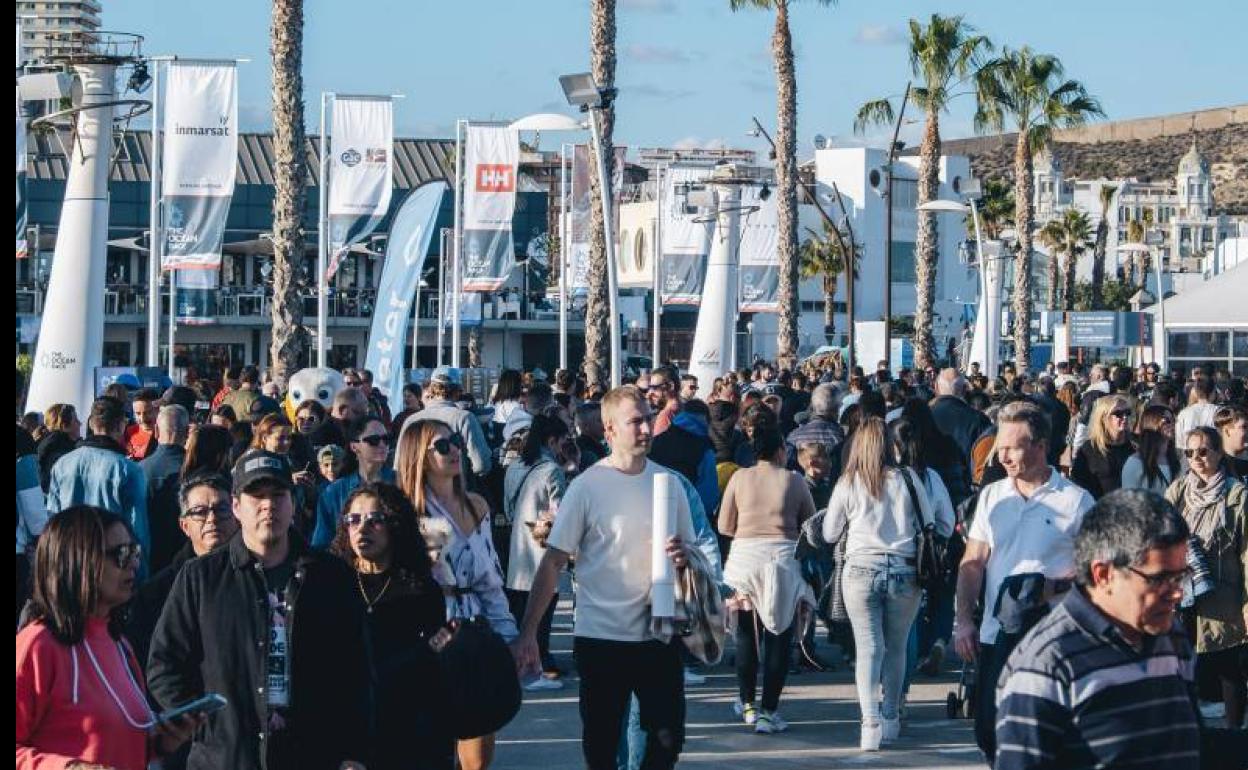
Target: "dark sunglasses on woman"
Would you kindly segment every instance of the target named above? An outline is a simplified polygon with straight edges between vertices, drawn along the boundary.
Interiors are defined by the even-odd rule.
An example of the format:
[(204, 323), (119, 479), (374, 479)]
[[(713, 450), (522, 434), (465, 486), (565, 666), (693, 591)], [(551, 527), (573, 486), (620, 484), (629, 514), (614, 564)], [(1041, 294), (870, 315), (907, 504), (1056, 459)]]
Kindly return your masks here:
[(365, 513), (348, 513), (343, 517), (348, 528), (355, 529), (364, 526), (377, 526), (384, 525), (390, 522), (392, 516), (380, 511), (372, 511)]
[(376, 435), (362, 436), (356, 440), (363, 443), (375, 448), (383, 444), (389, 444), (389, 437), (384, 434), (374, 434)]
[(436, 440), (432, 443), (431, 448), (440, 455), (449, 455), (451, 451), (451, 447), (461, 450), (464, 448), (464, 442), (462, 437), (458, 434), (452, 434), (448, 437), (443, 437)]
[(1184, 449), (1183, 452), (1185, 457), (1189, 459), (1196, 457), (1203, 458), (1207, 457), (1210, 451), (1208, 447), (1201, 447), (1194, 449)]
[(124, 569), (140, 561), (142, 550), (141, 545), (137, 543), (126, 543), (106, 549), (105, 553), (119, 569)]

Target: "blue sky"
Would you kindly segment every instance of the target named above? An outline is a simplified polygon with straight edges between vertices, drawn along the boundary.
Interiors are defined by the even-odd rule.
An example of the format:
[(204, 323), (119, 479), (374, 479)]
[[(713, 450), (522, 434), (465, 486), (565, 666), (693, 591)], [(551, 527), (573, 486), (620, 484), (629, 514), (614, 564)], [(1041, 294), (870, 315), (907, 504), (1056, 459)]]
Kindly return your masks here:
[[(792, 24), (797, 57), (800, 155), (809, 155), (817, 132), (839, 143), (885, 141), (881, 136), (853, 137), (851, 119), (863, 100), (901, 93), (909, 74), (904, 38), (908, 18), (961, 14), (999, 45), (1028, 46), (1060, 56), (1069, 76), (1082, 80), (1114, 120), (1247, 102), (1243, 31), (1248, 27), (1248, 3), (1243, 0), (1046, 0), (1030, 3), (1013, 0), (842, 0), (832, 7), (804, 0), (793, 5)], [(589, 68), (589, 0), (306, 0), (304, 68), (308, 126), (317, 126), (321, 90), (406, 94), (396, 109), (396, 131), (405, 136), (452, 136), (455, 118), (503, 119), (540, 111), (566, 111), (556, 76)], [(770, 55), (771, 13), (760, 11), (729, 12), (727, 0), (618, 0), (617, 142), (634, 146), (728, 146), (761, 149), (759, 142), (744, 135), (753, 113), (770, 129), (775, 123), (774, 77)], [(144, 34), (149, 54), (251, 58), (240, 70), (240, 111), (244, 130), (269, 127), (268, 1), (262, 0), (105, 0), (103, 27)], [(972, 98), (963, 96), (942, 123), (946, 138), (971, 135)], [(919, 125), (904, 130), (915, 141)]]

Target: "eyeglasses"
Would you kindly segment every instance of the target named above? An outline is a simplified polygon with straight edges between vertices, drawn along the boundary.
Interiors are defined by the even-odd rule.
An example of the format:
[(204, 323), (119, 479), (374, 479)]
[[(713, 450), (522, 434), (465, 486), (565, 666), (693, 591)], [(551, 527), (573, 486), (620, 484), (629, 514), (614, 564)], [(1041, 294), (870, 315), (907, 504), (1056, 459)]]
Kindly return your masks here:
[(1175, 572), (1146, 573), (1127, 565), (1126, 569), (1145, 580), (1149, 587), (1153, 589), (1178, 588), (1188, 579), (1192, 576), (1193, 572), (1191, 568), (1185, 568)]
[(394, 517), (381, 511), (373, 511), (365, 513), (351, 513), (345, 514), (343, 518), (348, 528), (353, 529), (361, 528), (364, 526), (377, 526), (389, 524)]
[(138, 563), (141, 557), (142, 549), (140, 544), (132, 542), (115, 546), (105, 550), (105, 555), (120, 569), (125, 569), (133, 564)]
[(214, 520), (223, 520), (232, 516), (232, 506), (226, 503), (210, 506), (197, 506), (190, 508), (183, 512), (182, 517), (203, 521), (207, 519), (210, 514)]
[(1206, 458), (1210, 453), (1210, 449), (1207, 447), (1201, 447), (1194, 449), (1184, 449), (1183, 453), (1186, 458), (1190, 459), (1194, 457), (1198, 457), (1202, 459)]
[(1129, 409), (1125, 410), (1116, 410), (1110, 413), (1110, 416), (1118, 419), (1127, 420), (1130, 416), (1132, 412)]
[(320, 418), (315, 415), (307, 414), (305, 415), (296, 415), (296, 421), (300, 423), (319, 422)]
[(453, 447), (461, 451), (464, 447), (464, 442), (462, 438), (459, 434), (451, 434), (450, 436), (437, 439), (432, 443), (431, 448), (439, 454), (445, 456), (450, 454)]
[(389, 436), (382, 434), (373, 434), (375, 435), (362, 436), (355, 440), (359, 442), (364, 443), (371, 447), (375, 448), (383, 444), (389, 444)]

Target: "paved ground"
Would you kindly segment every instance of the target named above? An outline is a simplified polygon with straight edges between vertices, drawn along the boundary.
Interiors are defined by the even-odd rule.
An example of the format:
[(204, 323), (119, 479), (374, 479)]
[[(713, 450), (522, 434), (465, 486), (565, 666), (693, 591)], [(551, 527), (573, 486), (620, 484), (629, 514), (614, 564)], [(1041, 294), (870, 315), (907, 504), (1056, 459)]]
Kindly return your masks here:
[[(857, 750), (859, 715), (851, 671), (844, 669), (822, 674), (805, 673), (789, 677), (779, 710), (792, 726), (788, 732), (780, 735), (756, 735), (734, 718), (731, 708), (735, 695), (735, 676), (729, 665), (721, 664), (708, 672), (707, 684), (687, 688), (687, 737), (680, 767), (772, 769), (777, 768), (983, 768), (968, 721), (945, 719), (945, 697), (956, 686), (955, 674), (934, 678), (919, 677), (910, 693), (907, 722), (900, 741), (878, 753), (864, 753)], [(496, 767), (502, 770), (548, 770), (583, 767), (579, 741), (580, 725), (577, 709), (577, 681), (570, 657), (572, 619), (565, 599), (555, 620), (555, 634), (552, 642), (560, 667), (570, 671), (562, 691), (526, 693), (525, 704), (516, 720), (499, 735)], [(820, 646), (820, 654), (833, 657), (832, 649)]]

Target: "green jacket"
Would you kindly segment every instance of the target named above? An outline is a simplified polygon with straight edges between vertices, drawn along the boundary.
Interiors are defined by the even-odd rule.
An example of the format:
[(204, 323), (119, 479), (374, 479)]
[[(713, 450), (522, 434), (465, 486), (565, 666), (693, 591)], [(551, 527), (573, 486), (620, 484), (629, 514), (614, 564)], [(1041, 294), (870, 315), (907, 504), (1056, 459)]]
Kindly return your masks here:
[[(1228, 476), (1225, 483), (1225, 504), (1223, 521), (1210, 541), (1203, 543), (1209, 558), (1209, 567), (1216, 584), (1215, 590), (1201, 597), (1196, 604), (1196, 637), (1198, 653), (1215, 652), (1248, 643), (1244, 614), (1248, 601), (1248, 486)], [(1170, 485), (1164, 497), (1183, 513), (1183, 485), (1190, 473), (1181, 477)]]

